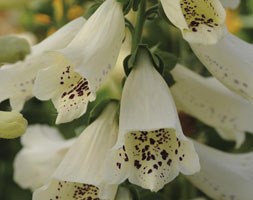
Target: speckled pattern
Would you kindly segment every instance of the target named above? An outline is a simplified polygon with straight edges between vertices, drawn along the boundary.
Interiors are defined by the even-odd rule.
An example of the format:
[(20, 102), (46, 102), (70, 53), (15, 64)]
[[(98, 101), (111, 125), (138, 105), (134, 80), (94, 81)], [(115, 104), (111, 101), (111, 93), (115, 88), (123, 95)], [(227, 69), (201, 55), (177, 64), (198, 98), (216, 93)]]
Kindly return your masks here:
[(60, 99), (61, 97), (60, 103), (61, 101), (61, 109), (68, 111), (72, 110), (70, 109), (76, 109), (76, 111), (79, 107), (78, 103), (87, 104), (87, 98), (90, 94), (91, 92), (89, 91), (88, 82), (85, 78), (83, 78), (78, 74), (77, 73), (70, 70), (70, 66), (67, 66), (64, 71), (63, 71), (61, 76), (59, 82), (60, 85), (65, 86), (65, 90), (62, 93)]
[(215, 7), (210, 0), (197, 0), (199, 1), (191, 0), (181, 0), (180, 3), (181, 8), (185, 19), (189, 28), (190, 29), (194, 32), (198, 32), (202, 25), (205, 25), (207, 28), (208, 26), (207, 31), (210, 32), (216, 27), (219, 25), (219, 15), (217, 12)]
[(78, 183), (74, 183), (63, 181), (59, 181), (55, 186), (57, 187), (55, 188), (54, 189), (54, 193), (49, 195), (45, 200), (99, 200), (98, 195), (98, 191), (100, 190), (96, 187), (92, 185)]
[(117, 162), (115, 164), (117, 167), (119, 174), (121, 169), (125, 167), (124, 165), (129, 165), (134, 171), (132, 171), (130, 176), (137, 176), (137, 179), (149, 188), (148, 183), (144, 183), (152, 177), (152, 179), (154, 184), (159, 185), (158, 188), (167, 183), (177, 175), (178, 171), (178, 163), (183, 161), (188, 156), (188, 152), (185, 152), (185, 143), (180, 141), (176, 136), (174, 130), (170, 129), (159, 129), (151, 131), (136, 131), (128, 133), (126, 137), (125, 145), (119, 150)]

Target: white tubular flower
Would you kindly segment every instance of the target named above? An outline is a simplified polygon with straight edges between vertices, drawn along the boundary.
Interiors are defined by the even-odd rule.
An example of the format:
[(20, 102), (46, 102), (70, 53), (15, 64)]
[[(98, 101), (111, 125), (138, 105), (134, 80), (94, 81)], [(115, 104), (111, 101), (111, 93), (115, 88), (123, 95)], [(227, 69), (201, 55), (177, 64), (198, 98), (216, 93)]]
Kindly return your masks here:
[(210, 197), (215, 200), (252, 200), (253, 192), (252, 188), (253, 180), (253, 153), (241, 154), (233, 154), (225, 153), (194, 141), (194, 145), (199, 156), (201, 168), (200, 172), (192, 176), (187, 177), (193, 184)]
[(88, 20), (82, 29), (67, 47), (58, 51), (52, 52), (47, 57), (53, 57), (53, 61), (48, 68), (40, 71), (35, 82), (34, 92), (35, 96), (42, 100), (52, 99), (53, 102), (58, 112), (56, 123), (63, 123), (68, 122), (79, 117), (85, 113), (88, 102), (95, 99), (97, 90), (108, 74), (114, 66), (116, 62), (124, 36), (124, 18), (121, 5), (115, 0), (106, 0)]
[(240, 0), (220, 0), (220, 1), (224, 8), (229, 8), (234, 9), (238, 7), (240, 3)]
[(65, 141), (59, 132), (55, 128), (51, 128), (46, 125), (33, 125), (28, 127), (27, 131), (21, 138), (21, 142), (23, 146), (22, 150), (16, 155), (14, 162), (14, 179), (16, 183), (25, 189), (29, 189), (34, 190), (42, 186), (46, 183), (57, 167), (60, 162), (63, 158), (69, 147), (72, 145), (73, 141), (72, 139), (67, 141)]
[(193, 116), (207, 124), (214, 127), (223, 138), (229, 140), (235, 140), (238, 148), (241, 145), (245, 138), (244, 132), (253, 132), (253, 125), (251, 120), (253, 119), (253, 107), (249, 102), (238, 95), (229, 90), (214, 78), (205, 78), (178, 64), (171, 72), (176, 84), (172, 86), (171, 90), (177, 104), (179, 110)]
[(27, 126), (27, 122), (26, 119), (23, 118), (22, 114), (15, 112), (16, 111), (8, 112), (0, 111), (0, 138), (11, 139), (21, 136), (25, 131)]
[(198, 157), (194, 149), (192, 142), (187, 139), (183, 134), (174, 103), (166, 83), (154, 67), (149, 54), (146, 49), (140, 49), (137, 56), (137, 60), (135, 65), (127, 79), (123, 91), (120, 112), (120, 118), (119, 137), (117, 142), (109, 156), (107, 175), (108, 182), (119, 183), (128, 178), (130, 182), (153, 191), (157, 191), (177, 176), (179, 171), (187, 175), (192, 174), (199, 170), (199, 166)]
[(110, 103), (96, 120), (84, 130), (70, 149), (56, 170), (47, 186), (45, 186), (34, 193), (34, 200), (56, 199), (56, 195), (62, 200), (64, 199), (69, 200), (73, 199), (98, 200), (98, 198), (105, 199), (111, 199), (113, 200), (117, 190), (117, 185), (109, 185), (105, 184), (103, 177), (106, 172), (107, 174), (105, 158), (108, 152), (116, 142), (118, 132), (117, 117), (117, 108), (118, 104), (114, 103)]
[(32, 47), (32, 51), (30, 55), (24, 61), (20, 62), (10, 65), (5, 65), (0, 68), (0, 102), (4, 100), (9, 98), (12, 109), (18, 111), (22, 110), (24, 104), (26, 100), (30, 99), (33, 95), (32, 90), (34, 84), (34, 80), (38, 71), (42, 68), (48, 67), (50, 61), (43, 56), (42, 53), (49, 50), (57, 49), (65, 47), (74, 37), (76, 33), (80, 30), (85, 21), (84, 18), (79, 18), (69, 23), (47, 38), (38, 44)]
[(180, 29), (181, 29), (184, 39), (191, 43), (212, 44), (217, 42), (223, 35), (225, 31), (224, 27), (226, 14), (224, 9), (221, 4), (219, 0), (201, 0), (197, 1), (189, 0), (161, 0), (162, 5), (166, 15), (173, 24)]
[(253, 58), (251, 53), (253, 50), (253, 46), (250, 44), (245, 42), (232, 34), (228, 33), (225, 37), (216, 44), (212, 45), (201, 45), (191, 44), (192, 49), (196, 55), (209, 71), (220, 81), (230, 89), (234, 91), (245, 98), (253, 102), (253, 78), (252, 80), (253, 72)]

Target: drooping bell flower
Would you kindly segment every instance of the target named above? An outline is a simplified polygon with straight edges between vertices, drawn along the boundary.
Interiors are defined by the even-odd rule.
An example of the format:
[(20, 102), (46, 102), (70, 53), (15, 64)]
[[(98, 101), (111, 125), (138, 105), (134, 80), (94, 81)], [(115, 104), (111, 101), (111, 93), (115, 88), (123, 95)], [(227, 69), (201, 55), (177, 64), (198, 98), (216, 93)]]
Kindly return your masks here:
[(197, 172), (200, 168), (197, 155), (194, 149), (192, 142), (187, 139), (183, 134), (174, 103), (166, 83), (161, 76), (156, 70), (147, 49), (140, 47), (137, 54), (137, 60), (133, 68), (124, 85), (120, 110), (119, 135), (117, 143), (108, 156), (107, 182), (112, 183), (120, 183), (128, 178), (130, 182), (153, 191), (159, 191), (164, 185), (172, 180), (181, 172), (188, 175)]
[(39, 72), (35, 82), (34, 93), (36, 97), (42, 100), (47, 100), (51, 99), (58, 113), (56, 123), (63, 123), (71, 121), (85, 114), (88, 102), (93, 101), (96, 97), (96, 92), (116, 63), (117, 59), (124, 36), (124, 32), (125, 28), (124, 23), (124, 19), (121, 4), (115, 0), (106, 0), (87, 21), (81, 30), (67, 47), (57, 51), (50, 52), (47, 57), (52, 58), (53, 62), (48, 63), (48, 68), (44, 69)]

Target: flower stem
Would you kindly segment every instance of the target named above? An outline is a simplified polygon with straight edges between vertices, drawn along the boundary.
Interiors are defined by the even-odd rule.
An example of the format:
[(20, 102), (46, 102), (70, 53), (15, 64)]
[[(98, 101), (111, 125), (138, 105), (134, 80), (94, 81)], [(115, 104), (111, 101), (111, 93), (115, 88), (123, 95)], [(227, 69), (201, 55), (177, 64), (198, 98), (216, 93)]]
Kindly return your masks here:
[(134, 34), (132, 40), (132, 45), (131, 52), (133, 53), (136, 49), (140, 43), (142, 39), (142, 35), (144, 23), (145, 23), (146, 15), (145, 10), (146, 12), (146, 0), (141, 0), (138, 11), (137, 15), (137, 19), (135, 27)]

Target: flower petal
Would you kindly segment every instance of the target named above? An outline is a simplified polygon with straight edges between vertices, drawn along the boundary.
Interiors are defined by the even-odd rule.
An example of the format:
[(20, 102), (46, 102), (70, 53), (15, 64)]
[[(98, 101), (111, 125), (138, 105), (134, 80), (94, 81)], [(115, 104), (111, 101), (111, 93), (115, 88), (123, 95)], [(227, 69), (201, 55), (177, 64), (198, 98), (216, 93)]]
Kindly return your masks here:
[(108, 152), (116, 142), (117, 136), (118, 127), (117, 122), (117, 103), (110, 103), (96, 120), (83, 131), (66, 155), (54, 174), (53, 177), (60, 180), (66, 181), (83, 183), (95, 185), (100, 185), (103, 181), (103, 177), (106, 172), (105, 169), (106, 166), (105, 161), (106, 156)]
[(57, 167), (70, 146), (71, 146), (74, 140), (65, 141), (59, 133), (55, 128), (51, 128), (45, 125), (34, 125), (28, 127), (27, 132), (21, 137), (21, 141), (24, 147), (16, 156), (14, 162), (14, 178), (15, 182), (25, 189), (30, 188), (28, 189), (34, 190), (44, 185), (53, 173)]
[(191, 174), (199, 170), (198, 159), (191, 142), (183, 135), (175, 107), (174, 103), (165, 82), (153, 66), (151, 59), (148, 54), (147, 50), (141, 49), (137, 56), (136, 66), (132, 70), (126, 81), (123, 91), (121, 103), (120, 116), (120, 128), (118, 140), (110, 157), (110, 163), (108, 176), (112, 177), (109, 181), (118, 183), (127, 178), (133, 183), (149, 189), (153, 191), (157, 191), (178, 175), (179, 171), (185, 174)]
[[(59, 114), (55, 123), (61, 123), (68, 122), (79, 117), (86, 112), (86, 108), (89, 101), (93, 101), (95, 99), (97, 90), (106, 78), (108, 74), (115, 65), (120, 49), (124, 35), (124, 17), (122, 11), (121, 4), (114, 0), (107, 0), (100, 6), (94, 14), (90, 17), (81, 30), (67, 47), (57, 51), (51, 52), (47, 57), (53, 57), (54, 61), (50, 63), (50, 67), (39, 73), (35, 85), (34, 92), (35, 96), (42, 100), (49, 99), (51, 98)], [(70, 76), (63, 77), (68, 73)], [(69, 79), (65, 85), (67, 77)]]
[(210, 197), (214, 199), (232, 200), (251, 200), (253, 193), (252, 189), (253, 177), (253, 170), (252, 166), (253, 162), (253, 153), (243, 154), (231, 154), (222, 152), (198, 143), (194, 141), (194, 145), (199, 156), (201, 165), (201, 171), (195, 175), (187, 177), (193, 184)]
[(86, 19), (82, 17), (80, 17), (73, 20), (67, 24), (62, 27), (57, 31), (48, 37), (38, 44), (33, 46), (32, 49), (32, 54), (33, 56), (42, 54), (43, 53), (50, 50), (63, 48), (67, 46), (73, 39), (75, 36), (80, 30), (85, 23), (86, 21)]
[(218, 129), (217, 129), (216, 130), (221, 137), (226, 140), (231, 140), (236, 142), (236, 146), (234, 147), (239, 148), (245, 140), (245, 132), (242, 132), (235, 130)]
[(245, 98), (253, 102), (253, 86), (252, 71), (253, 61), (251, 52), (253, 51), (253, 46), (247, 43), (233, 35), (228, 33), (219, 43), (212, 45), (201, 45), (191, 44), (191, 47), (196, 55), (209, 71), (220, 81), (230, 89), (234, 91)]
[[(251, 121), (253, 117), (253, 109), (250, 103), (245, 100), (236, 94), (232, 92), (226, 88), (214, 78), (204, 78), (199, 75), (180, 65), (177, 65), (171, 72), (176, 82), (176, 84), (172, 86), (171, 90), (174, 98), (179, 106), (179, 109), (193, 116), (207, 124), (216, 128), (217, 129), (221, 129), (227, 133), (231, 132), (229, 138), (237, 141), (237, 144), (241, 143), (243, 138), (244, 138), (243, 134), (240, 136), (238, 135), (246, 131), (253, 132), (253, 125)], [(219, 131), (218, 133), (223, 133)]]
[[(56, 121), (56, 123), (63, 123), (68, 122), (79, 117), (86, 112), (87, 105), (89, 101), (93, 101), (95, 98), (91, 92), (88, 85), (88, 81), (80, 76), (77, 72), (74, 72), (72, 67), (63, 61), (62, 65), (55, 65), (57, 66), (47, 68), (38, 72), (36, 80), (34, 85), (33, 92), (36, 97), (42, 100), (47, 100), (51, 98), (57, 110), (58, 114)], [(46, 76), (49, 79), (45, 79)]]
[(106, 0), (87, 21), (81, 30), (67, 47), (63, 49), (58, 51), (58, 53), (63, 55), (74, 67), (74, 70), (78, 72), (81, 76), (86, 78), (89, 83), (89, 87), (92, 93), (95, 93), (98, 88), (101, 84), (106, 78), (108, 74), (115, 65), (116, 63), (125, 33), (124, 18), (122, 10), (121, 4), (114, 0)]
[[(46, 200), (44, 199), (53, 200), (99, 200), (99, 188), (95, 186), (81, 183), (68, 182), (64, 181), (52, 180), (49, 184), (44, 186), (37, 190), (33, 193), (33, 200)], [(103, 199), (113, 200), (117, 189), (117, 186), (110, 186), (112, 187), (107, 187), (110, 196)]]
[(224, 27), (225, 19), (225, 11), (222, 6), (219, 0), (203, 0), (199, 1), (175, 0), (174, 1), (168, 0), (161, 0), (162, 5), (166, 15), (174, 25), (181, 29), (183, 36), (187, 41), (192, 43), (211, 44), (215, 43), (221, 38), (225, 31)]
[(74, 36), (80, 29), (85, 20), (83, 18), (79, 18), (69, 23), (47, 38), (40, 43), (32, 47), (32, 54), (27, 57), (26, 60), (12, 65), (5, 65), (0, 68), (0, 85), (1, 83), (0, 92), (0, 102), (9, 98), (11, 105), (14, 110), (19, 111), (23, 108), (24, 102), (29, 99), (33, 96), (32, 91), (33, 86), (35, 77), (38, 71), (43, 68), (47, 67), (51, 59), (48, 58), (46, 59), (41, 55), (44, 51), (56, 49), (65, 47), (73, 38)]

